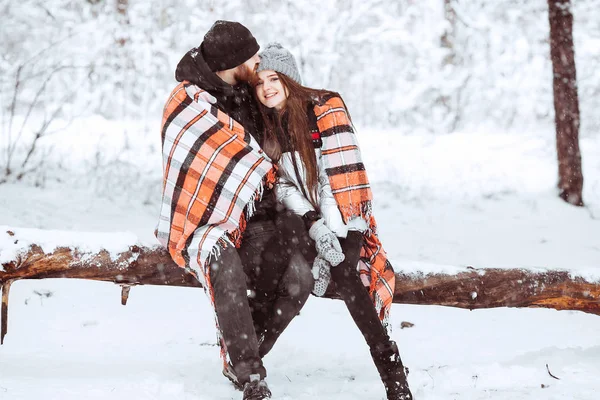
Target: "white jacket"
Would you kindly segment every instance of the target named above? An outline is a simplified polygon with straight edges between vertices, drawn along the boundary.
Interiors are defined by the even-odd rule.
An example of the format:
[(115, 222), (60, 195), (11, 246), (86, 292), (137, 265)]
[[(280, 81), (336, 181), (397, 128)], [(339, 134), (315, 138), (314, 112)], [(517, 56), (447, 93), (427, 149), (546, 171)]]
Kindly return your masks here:
[[(292, 156), (296, 157), (296, 162), (302, 182), (298, 182), (294, 169), (291, 152), (287, 152), (282, 154), (279, 164), (279, 178), (278, 182), (275, 186), (275, 193), (278, 201), (282, 203), (285, 207), (298, 215), (303, 215), (310, 211), (316, 211), (310, 202), (304, 195), (300, 188), (303, 184), (305, 193), (309, 193), (306, 183), (306, 176), (305, 169), (298, 152), (294, 152)], [(355, 218), (345, 224), (331, 189), (328, 176), (321, 161), (321, 150), (315, 147), (315, 153), (317, 161), (318, 173), (318, 187), (316, 200), (320, 209), (321, 216), (324, 220), (325, 225), (339, 237), (346, 238), (348, 230), (354, 230), (365, 231), (368, 227), (367, 223), (361, 218)]]

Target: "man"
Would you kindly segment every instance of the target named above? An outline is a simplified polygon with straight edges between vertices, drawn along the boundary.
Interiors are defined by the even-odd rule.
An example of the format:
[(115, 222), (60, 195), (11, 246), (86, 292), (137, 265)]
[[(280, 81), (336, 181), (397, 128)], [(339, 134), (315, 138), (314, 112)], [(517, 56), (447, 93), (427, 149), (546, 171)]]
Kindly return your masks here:
[(291, 251), (299, 243), (310, 243), (302, 219), (278, 209), (271, 189), (275, 179), (275, 169), (261, 148), (262, 121), (248, 84), (258, 62), (258, 44), (248, 29), (236, 22), (217, 21), (206, 34), (200, 47), (190, 50), (177, 65), (176, 78), (181, 83), (175, 88), (165, 106), (162, 130), (164, 180), (161, 212), (156, 236), (169, 251), (174, 261), (194, 273), (204, 287), (215, 310), (225, 368), (223, 373), (244, 390), (243, 400), (257, 400), (270, 398), (271, 394), (264, 379), (267, 375), (261, 359), (271, 348), (281, 333), (304, 304), (314, 284), (310, 268), (299, 251)]

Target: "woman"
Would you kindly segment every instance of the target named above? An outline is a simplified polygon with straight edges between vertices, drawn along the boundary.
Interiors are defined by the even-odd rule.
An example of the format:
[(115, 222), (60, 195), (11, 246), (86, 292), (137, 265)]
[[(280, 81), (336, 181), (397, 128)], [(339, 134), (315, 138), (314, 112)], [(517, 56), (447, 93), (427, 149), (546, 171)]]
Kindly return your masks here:
[[(267, 46), (260, 56), (255, 92), (260, 104), (266, 130), (263, 149), (279, 167), (279, 180), (276, 186), (277, 198), (290, 210), (303, 217), (317, 250), (313, 271), (317, 270), (321, 277), (330, 273), (338, 292), (347, 305), (353, 319), (365, 338), (390, 400), (403, 400), (412, 399), (396, 343), (390, 340), (386, 328), (393, 295), (394, 273), (376, 234), (376, 224), (371, 212), (371, 192), (350, 119), (343, 101), (339, 95), (330, 91), (310, 89), (301, 85), (301, 80), (293, 55), (279, 44), (275, 43)], [(325, 291), (317, 285), (314, 290), (321, 294)]]

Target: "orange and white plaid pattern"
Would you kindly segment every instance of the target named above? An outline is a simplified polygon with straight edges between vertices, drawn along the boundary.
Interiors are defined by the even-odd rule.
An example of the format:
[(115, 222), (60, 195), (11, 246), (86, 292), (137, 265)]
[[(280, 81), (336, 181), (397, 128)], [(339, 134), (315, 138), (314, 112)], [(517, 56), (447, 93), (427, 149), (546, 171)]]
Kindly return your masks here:
[(393, 299), (395, 284), (395, 275), (392, 267), (377, 235), (375, 219), (372, 214), (372, 193), (355, 134), (343, 100), (336, 95), (324, 99), (324, 101), (314, 107), (318, 128), (320, 132), (322, 141), (321, 154), (325, 169), (328, 176), (332, 191), (345, 223), (356, 217), (360, 217), (367, 221), (370, 229), (365, 233), (359, 268), (361, 279), (370, 292), (376, 309), (383, 324), (389, 329), (389, 313)]
[(253, 208), (254, 201), (259, 199), (265, 181), (274, 182), (275, 174), (272, 164), (253, 137), (238, 123), (214, 105), (216, 101), (213, 96), (188, 82), (183, 82), (174, 89), (165, 105), (162, 126), (163, 172), (163, 195), (160, 216), (156, 232), (157, 238), (169, 251), (172, 258), (179, 266), (189, 268), (210, 292), (207, 260), (229, 242), (239, 247), (246, 220)]

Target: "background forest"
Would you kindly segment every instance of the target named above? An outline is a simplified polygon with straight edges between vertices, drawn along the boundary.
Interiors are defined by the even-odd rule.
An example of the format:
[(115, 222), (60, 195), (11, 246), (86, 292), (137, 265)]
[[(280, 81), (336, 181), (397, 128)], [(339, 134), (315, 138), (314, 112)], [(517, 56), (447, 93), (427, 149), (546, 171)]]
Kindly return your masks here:
[[(110, 120), (145, 122), (134, 129), (143, 130), (149, 141), (155, 141), (162, 106), (174, 83), (174, 67), (183, 53), (201, 42), (204, 33), (216, 19), (239, 20), (248, 26), (262, 44), (276, 40), (291, 48), (297, 57), (306, 85), (334, 89), (343, 94), (357, 123), (376, 128), (389, 128), (408, 134), (419, 132), (442, 134), (458, 131), (512, 132), (551, 131), (554, 120), (547, 3), (543, 1), (509, 0), (420, 0), (334, 0), (326, 1), (296, 0), (284, 1), (262, 0), (199, 1), (183, 0), (0, 0), (0, 109), (3, 176), (10, 171), (13, 178), (50, 159), (44, 156), (44, 136), (94, 115)], [(596, 135), (600, 126), (600, 90), (600, 29), (594, 0), (578, 0), (573, 3), (575, 52), (578, 76), (582, 138)], [(40, 139), (31, 153), (31, 144), (36, 137)], [(93, 132), (79, 132), (93, 140)]]

